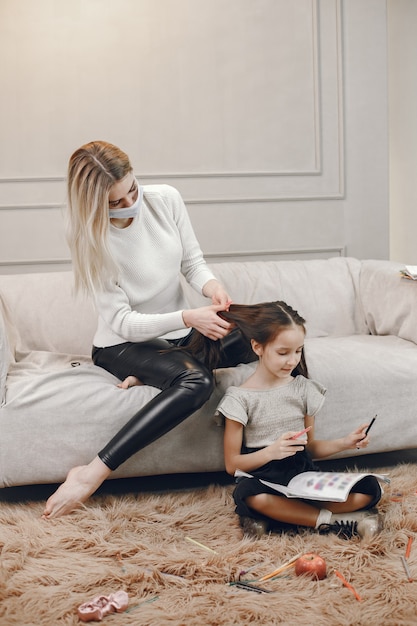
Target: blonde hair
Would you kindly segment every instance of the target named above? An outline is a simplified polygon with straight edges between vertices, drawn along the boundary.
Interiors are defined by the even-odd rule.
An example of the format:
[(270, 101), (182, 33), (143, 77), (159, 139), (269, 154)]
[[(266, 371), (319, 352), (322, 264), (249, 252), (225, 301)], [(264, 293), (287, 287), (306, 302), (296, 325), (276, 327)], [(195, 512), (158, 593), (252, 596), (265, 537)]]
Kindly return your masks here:
[(72, 154), (69, 161), (67, 182), (68, 204), (66, 234), (72, 257), (76, 292), (81, 290), (91, 295), (104, 288), (109, 281), (117, 280), (118, 268), (109, 248), (109, 228), (108, 199), (111, 186), (124, 178), (132, 169), (128, 156), (116, 146), (103, 141), (93, 141), (82, 146)]

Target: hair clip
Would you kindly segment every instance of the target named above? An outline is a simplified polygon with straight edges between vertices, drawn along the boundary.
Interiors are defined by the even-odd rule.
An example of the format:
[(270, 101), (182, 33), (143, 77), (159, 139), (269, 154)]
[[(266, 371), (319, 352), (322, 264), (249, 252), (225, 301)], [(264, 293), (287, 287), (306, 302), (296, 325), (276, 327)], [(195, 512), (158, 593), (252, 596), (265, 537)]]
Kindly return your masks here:
[(129, 599), (127, 592), (120, 590), (107, 596), (97, 596), (90, 601), (82, 604), (77, 608), (78, 616), (83, 622), (94, 621), (100, 621), (107, 615), (115, 612), (119, 613), (124, 612), (127, 608)]

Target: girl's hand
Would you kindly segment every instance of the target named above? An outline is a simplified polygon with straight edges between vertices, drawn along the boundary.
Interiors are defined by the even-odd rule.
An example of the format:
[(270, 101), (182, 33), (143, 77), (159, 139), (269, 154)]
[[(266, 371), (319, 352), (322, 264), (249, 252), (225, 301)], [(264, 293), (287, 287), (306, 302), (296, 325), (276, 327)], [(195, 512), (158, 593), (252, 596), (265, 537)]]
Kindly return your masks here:
[(366, 427), (367, 429), (368, 424), (362, 424), (361, 426), (351, 433), (345, 437), (346, 449), (354, 448), (358, 449), (362, 449), (367, 447), (369, 443), (369, 436), (365, 435)]
[(230, 331), (233, 325), (217, 315), (218, 311), (226, 310), (224, 304), (217, 304), (183, 311), (183, 319), (186, 326), (195, 328), (197, 330), (202, 334), (212, 340), (216, 341), (226, 336)]
[(296, 433), (296, 431), (290, 431), (280, 436), (274, 443), (267, 447), (268, 452), (272, 455), (270, 460), (278, 460), (293, 456), (299, 451), (303, 451), (307, 443), (306, 434), (296, 439), (291, 439)]

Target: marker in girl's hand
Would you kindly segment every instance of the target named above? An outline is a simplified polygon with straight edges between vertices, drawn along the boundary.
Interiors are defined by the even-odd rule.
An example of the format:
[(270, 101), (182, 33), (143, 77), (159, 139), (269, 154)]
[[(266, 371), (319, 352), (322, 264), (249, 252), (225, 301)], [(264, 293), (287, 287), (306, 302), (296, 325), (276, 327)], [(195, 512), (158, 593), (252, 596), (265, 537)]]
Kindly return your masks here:
[[(368, 426), (367, 427), (365, 431), (365, 435), (358, 441), (362, 441), (365, 439), (374, 423), (377, 417), (377, 413), (372, 419)], [(357, 449), (360, 449), (358, 446)]]
[(299, 438), (301, 436), (311, 430), (311, 426), (310, 426), (297, 433), (291, 437), (289, 438), (292, 440)]
[(359, 440), (361, 441), (366, 438), (377, 417), (377, 415), (375, 415), (372, 419), (368, 426), (367, 427), (365, 431), (365, 435)]
[(365, 437), (366, 437), (375, 421), (377, 417), (377, 415), (375, 415), (372, 419), (370, 423), (366, 429), (365, 432)]

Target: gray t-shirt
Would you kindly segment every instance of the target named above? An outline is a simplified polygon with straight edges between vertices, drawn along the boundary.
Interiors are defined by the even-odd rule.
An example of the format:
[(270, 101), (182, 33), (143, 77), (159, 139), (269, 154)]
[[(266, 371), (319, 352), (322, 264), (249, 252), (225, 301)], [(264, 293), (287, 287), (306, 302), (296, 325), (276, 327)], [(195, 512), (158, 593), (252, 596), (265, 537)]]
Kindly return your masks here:
[(217, 408), (216, 415), (218, 419), (220, 414), (227, 418), (241, 423), (244, 427), (244, 444), (250, 448), (260, 448), (271, 444), (285, 432), (293, 430), (298, 431), (303, 429), (305, 415), (315, 416), (323, 405), (326, 389), (320, 384), (299, 374), (285, 385), (265, 390), (257, 390), (230, 386)]

